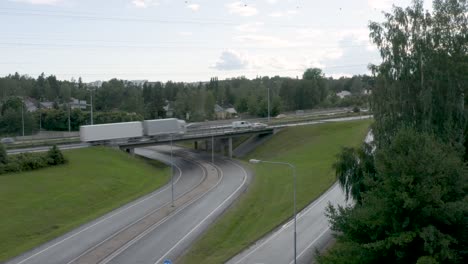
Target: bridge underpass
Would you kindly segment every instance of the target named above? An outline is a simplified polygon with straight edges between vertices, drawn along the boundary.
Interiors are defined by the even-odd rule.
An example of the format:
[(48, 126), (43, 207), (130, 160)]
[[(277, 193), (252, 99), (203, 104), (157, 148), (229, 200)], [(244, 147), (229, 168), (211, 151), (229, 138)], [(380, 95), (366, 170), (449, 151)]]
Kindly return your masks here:
[(219, 128), (200, 129), (187, 131), (185, 134), (174, 134), (149, 137), (134, 138), (123, 141), (106, 142), (106, 144), (118, 147), (123, 150), (133, 154), (135, 148), (149, 147), (149, 146), (174, 144), (174, 143), (186, 141), (194, 141), (194, 149), (199, 149), (202, 144), (205, 151), (210, 151), (215, 145), (215, 151), (220, 153), (229, 157), (232, 158), (233, 152), (233, 146), (232, 141), (233, 137), (237, 137), (245, 135), (260, 135), (273, 134), (275, 128), (268, 127), (264, 128), (253, 128), (233, 129), (229, 127), (217, 127)]

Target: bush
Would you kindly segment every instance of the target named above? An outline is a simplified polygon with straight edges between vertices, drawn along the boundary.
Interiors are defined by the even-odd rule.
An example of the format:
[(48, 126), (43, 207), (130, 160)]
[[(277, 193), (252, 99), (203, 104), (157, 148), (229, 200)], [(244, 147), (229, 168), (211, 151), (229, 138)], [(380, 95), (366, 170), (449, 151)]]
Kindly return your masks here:
[(360, 108), (356, 106), (353, 108), (353, 112), (355, 113), (359, 113), (360, 112)]
[(64, 164), (66, 161), (62, 153), (55, 144), (53, 147), (48, 151), (47, 156), (47, 161), (49, 165), (55, 165)]
[(8, 156), (5, 164), (0, 163), (0, 174), (10, 173), (17, 172), (34, 170), (50, 166), (62, 164), (66, 162), (66, 161), (61, 151), (54, 145), (47, 153), (24, 153), (13, 155)]
[(3, 144), (1, 142), (0, 144), (0, 164), (5, 164), (7, 161), (7, 155), (6, 150)]

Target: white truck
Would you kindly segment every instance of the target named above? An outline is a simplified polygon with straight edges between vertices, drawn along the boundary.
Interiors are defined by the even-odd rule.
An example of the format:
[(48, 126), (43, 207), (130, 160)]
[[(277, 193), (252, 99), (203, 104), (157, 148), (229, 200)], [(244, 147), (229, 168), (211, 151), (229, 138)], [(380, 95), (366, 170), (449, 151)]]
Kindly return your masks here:
[(143, 136), (143, 129), (142, 122), (135, 122), (112, 123), (106, 124), (92, 125), (80, 126), (80, 138), (82, 142), (92, 142), (110, 140), (116, 139), (135, 138)]
[(186, 123), (184, 120), (180, 120), (175, 118), (170, 118), (166, 119), (162, 119), (148, 120), (143, 121), (143, 134), (146, 136), (153, 136), (167, 134), (182, 134), (186, 133)]

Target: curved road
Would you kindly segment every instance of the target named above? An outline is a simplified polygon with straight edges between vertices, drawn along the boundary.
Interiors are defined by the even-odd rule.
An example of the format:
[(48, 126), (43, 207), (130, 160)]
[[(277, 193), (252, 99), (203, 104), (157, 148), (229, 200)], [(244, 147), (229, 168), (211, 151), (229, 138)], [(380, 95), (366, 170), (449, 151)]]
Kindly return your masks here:
[[(325, 214), (328, 204), (345, 206), (352, 202), (346, 201), (344, 193), (338, 183), (336, 183), (312, 203), (297, 214), (297, 263), (312, 263), (314, 256), (314, 249), (322, 249), (327, 246), (332, 238), (332, 233), (328, 219)], [(285, 224), (258, 241), (253, 245), (231, 259), (227, 264), (253, 264), (294, 263), (294, 253), (293, 218)], [(369, 131), (364, 141), (367, 143), (373, 142), (373, 133)], [(342, 121), (342, 119), (335, 119), (330, 122), (337, 122)], [(349, 118), (344, 119), (349, 121)]]
[[(331, 235), (328, 220), (324, 213), (329, 203), (342, 205), (346, 205), (344, 193), (336, 182), (330, 189), (311, 204), (301, 211), (297, 216), (297, 257), (298, 263), (310, 263), (313, 256), (314, 248), (320, 248), (328, 243)], [(227, 263), (232, 264), (236, 264), (245, 263), (254, 264), (293, 263), (293, 258), (294, 254), (293, 247), (293, 221), (291, 220), (276, 230), (257, 242), (252, 246), (233, 258)]]
[[(7, 262), (9, 264), (21, 264), (44, 263), (51, 264), (62, 263), (160, 263), (166, 258), (176, 258), (222, 211), (226, 209), (243, 190), (249, 181), (250, 176), (240, 165), (228, 160), (216, 159), (216, 168), (206, 161), (208, 157), (175, 148), (174, 159), (175, 170), (174, 181), (175, 207), (171, 207), (171, 185), (167, 185), (156, 191), (111, 212), (64, 235), (42, 245)], [(167, 152), (168, 148), (163, 145), (153, 149), (137, 149), (137, 154), (169, 163), (170, 157)]]

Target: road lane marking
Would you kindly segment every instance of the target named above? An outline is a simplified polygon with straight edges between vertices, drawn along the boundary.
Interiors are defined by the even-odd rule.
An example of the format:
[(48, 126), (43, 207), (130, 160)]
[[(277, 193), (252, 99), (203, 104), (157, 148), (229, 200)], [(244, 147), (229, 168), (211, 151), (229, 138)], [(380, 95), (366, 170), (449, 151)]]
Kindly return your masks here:
[[(297, 257), (298, 260), (313, 244), (319, 239), (328, 231), (329, 231), (330, 227), (328, 225), (327, 227), (324, 231), (320, 233), (318, 237), (317, 237), (302, 251), (300, 253)], [(290, 264), (294, 264), (294, 260), (293, 259), (290, 263)]]
[[(284, 231), (286, 229), (280, 229), (272, 235), (266, 239), (259, 245), (243, 256), (237, 261), (233, 264), (238, 264), (246, 258), (262, 247), (267, 243)], [(298, 220), (300, 219), (305, 215), (327, 197), (328, 197), (332, 190), (334, 190), (338, 186), (336, 182), (334, 185), (327, 190), (327, 192), (322, 195), (319, 199), (314, 201), (312, 205), (301, 215), (296, 219)], [(286, 224), (290, 224), (293, 220), (291, 220)]]
[[(122, 213), (135, 206), (140, 204), (149, 199), (159, 194), (170, 187), (170, 183), (155, 193), (129, 206), (119, 210), (119, 211), (112, 214), (103, 219), (102, 219), (95, 223), (63, 239), (44, 249), (38, 252), (19, 262), (17, 262), (17, 264), (21, 264), (40, 254), (76, 236), (83, 232), (84, 232), (109, 219), (117, 215)], [(180, 169), (177, 165), (173, 163), (172, 165), (178, 168), (180, 173), (177, 179), (176, 180), (177, 183), (181, 177), (182, 173)]]
[(159, 263), (173, 250), (181, 243), (192, 233), (197, 229), (212, 215), (229, 200), (243, 187), (246, 182), (248, 176), (247, 173), (243, 167), (231, 161), (227, 160), (229, 162), (242, 169), (244, 176), (243, 180), (240, 186), (228, 197), (219, 205), (209, 214), (202, 220), (200, 221), (198, 225), (193, 228), (170, 249), (159, 259), (155, 262), (155, 264)]
[[(212, 190), (217, 187), (223, 178), (223, 174), (222, 170), (219, 169), (220, 175), (220, 177), (216, 184), (200, 196), (184, 205), (164, 218), (160, 221), (147, 229), (139, 235), (133, 239), (128, 242), (123, 246), (117, 250), (100, 262), (98, 263), (101, 264), (105, 264), (107, 263), (119, 255), (124, 251), (136, 243), (150, 233), (183, 210), (200, 199), (202, 198)], [(204, 171), (207, 171), (205, 167)]]

